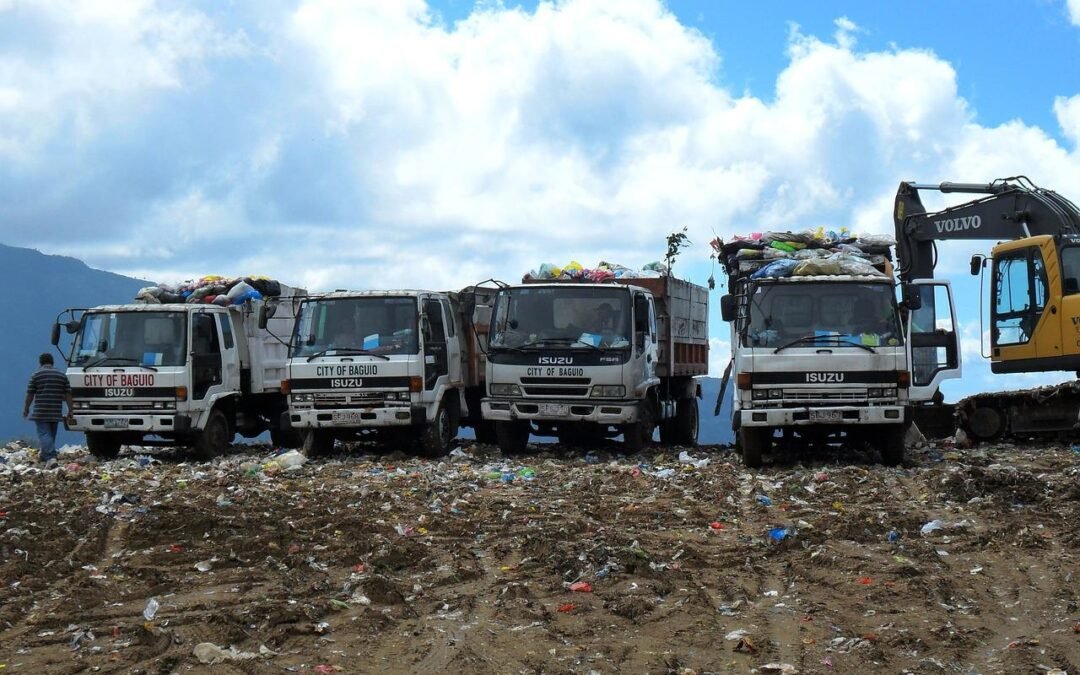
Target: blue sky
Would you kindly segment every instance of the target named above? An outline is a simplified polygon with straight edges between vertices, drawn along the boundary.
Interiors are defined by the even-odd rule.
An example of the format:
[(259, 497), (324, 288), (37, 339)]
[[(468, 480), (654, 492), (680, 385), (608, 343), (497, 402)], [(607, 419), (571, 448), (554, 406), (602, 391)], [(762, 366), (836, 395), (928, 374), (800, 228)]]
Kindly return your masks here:
[[(80, 257), (95, 267), (168, 282), (205, 274), (270, 274), (309, 288), (457, 287), (492, 276), (510, 280), (540, 263), (609, 260), (636, 267), (662, 256), (665, 235), (686, 225), (695, 245), (680, 258), (679, 268), (701, 283), (710, 275), (707, 242), (713, 235), (825, 225), (888, 233), (892, 196), (900, 180), (981, 182), (1020, 172), (1071, 197), (1080, 181), (1080, 0), (940, 2), (906, 6), (882, 2), (696, 2), (689, 0), (565, 0), (537, 3), (394, 0), (237, 0), (231, 3), (107, 2), (0, 0), (0, 242)], [(1003, 386), (978, 355), (977, 284), (965, 276), (966, 259), (987, 244), (943, 246), (940, 272), (960, 285), (968, 376), (945, 390), (951, 396)], [(720, 368), (727, 358), (727, 327), (715, 316), (713, 361)], [(1009, 379), (1010, 386), (1061, 379), (1056, 374)]]

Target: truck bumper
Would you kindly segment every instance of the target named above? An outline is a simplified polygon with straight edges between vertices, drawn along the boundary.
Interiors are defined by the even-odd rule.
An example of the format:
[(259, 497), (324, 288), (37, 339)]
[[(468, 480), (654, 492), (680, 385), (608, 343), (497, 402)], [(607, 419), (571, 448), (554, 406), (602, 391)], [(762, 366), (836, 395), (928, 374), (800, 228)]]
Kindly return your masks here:
[(556, 422), (585, 422), (609, 425), (618, 425), (634, 423), (639, 419), (639, 402), (616, 402), (587, 400), (563, 401), (546, 400), (542, 402), (528, 401), (517, 399), (498, 399), (484, 398), (481, 403), (482, 415), (485, 420), (503, 421), (520, 420), (532, 420)]
[(292, 410), (287, 413), (289, 427), (296, 429), (323, 428), (335, 429), (401, 427), (424, 423), (426, 419), (425, 409), (421, 406), (407, 407), (400, 406), (363, 409), (340, 409)]
[(81, 432), (132, 432), (144, 434), (173, 434), (190, 432), (193, 426), (191, 418), (184, 414), (168, 413), (164, 414), (159, 410), (142, 412), (126, 411), (122, 414), (100, 414), (92, 413), (75, 415), (75, 422), (66, 426), (67, 430)]
[(905, 410), (903, 405), (889, 406), (860, 407), (852, 406), (824, 407), (809, 408), (805, 407), (748, 409), (738, 410), (740, 425), (750, 427), (767, 427), (818, 425), (849, 425), (900, 424), (905, 421)]

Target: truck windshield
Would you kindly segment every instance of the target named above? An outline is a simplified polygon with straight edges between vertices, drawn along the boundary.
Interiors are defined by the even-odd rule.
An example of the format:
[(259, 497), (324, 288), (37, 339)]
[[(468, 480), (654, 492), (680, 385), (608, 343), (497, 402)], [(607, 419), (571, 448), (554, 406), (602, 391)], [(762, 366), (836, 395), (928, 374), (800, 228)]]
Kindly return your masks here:
[(86, 367), (95, 365), (110, 366), (183, 366), (186, 360), (186, 316), (184, 312), (167, 312), (130, 311), (126, 312), (89, 312), (83, 315), (80, 327), (72, 346), (71, 366)]
[(574, 348), (629, 348), (631, 333), (629, 292), (615, 288), (577, 287), (568, 286), (555, 288), (513, 288), (500, 291), (495, 302), (491, 344), (491, 348), (540, 348), (558, 344)]
[(306, 357), (367, 352), (380, 355), (418, 354), (418, 305), (415, 296), (375, 296), (366, 297), (310, 299), (301, 305), (291, 346), (291, 357)]
[(882, 283), (816, 282), (809, 283), (776, 283), (760, 284), (752, 288), (749, 300), (749, 319), (743, 345), (750, 347), (780, 347), (799, 339), (799, 346), (814, 346), (816, 336), (833, 346), (847, 342), (869, 347), (901, 345), (903, 339), (894, 291), (891, 285)]

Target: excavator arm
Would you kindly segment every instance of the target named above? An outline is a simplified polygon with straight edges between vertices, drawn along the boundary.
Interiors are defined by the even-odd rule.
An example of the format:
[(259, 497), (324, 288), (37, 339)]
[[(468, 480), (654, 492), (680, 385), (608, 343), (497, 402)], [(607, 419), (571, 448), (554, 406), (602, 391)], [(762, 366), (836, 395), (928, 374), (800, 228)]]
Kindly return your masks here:
[[(902, 282), (932, 278), (936, 259), (936, 240), (982, 240), (1007, 241), (1038, 235), (1053, 235), (1080, 234), (1080, 211), (1072, 202), (1053, 191), (1037, 187), (1023, 175), (998, 180), (985, 184), (954, 183), (926, 184), (901, 182), (895, 198), (894, 219), (899, 275)], [(986, 195), (979, 199), (935, 212), (927, 212), (919, 195), (920, 191)]]

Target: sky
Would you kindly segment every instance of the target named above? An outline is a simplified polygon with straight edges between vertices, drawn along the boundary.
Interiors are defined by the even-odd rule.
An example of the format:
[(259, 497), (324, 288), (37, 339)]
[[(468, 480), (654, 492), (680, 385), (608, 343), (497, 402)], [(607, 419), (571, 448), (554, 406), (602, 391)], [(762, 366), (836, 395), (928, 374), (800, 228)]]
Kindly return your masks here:
[[(812, 3), (709, 0), (575, 0), (512, 2), (449, 0), (234, 0), (227, 2), (0, 0), (0, 242), (79, 258), (96, 268), (173, 283), (207, 274), (265, 274), (313, 291), (340, 288), (457, 288), (489, 278), (512, 280), (544, 263), (613, 261), (634, 268), (663, 257), (666, 235), (685, 227), (692, 243), (677, 259), (676, 272), (702, 284), (713, 272), (707, 241), (718, 235), (823, 226), (889, 234), (893, 196), (900, 180), (981, 182), (1019, 174), (1080, 200), (1080, 181), (1080, 0), (946, 1), (907, 6), (875, 1)], [(947, 396), (1069, 379), (1072, 373), (995, 377), (980, 354), (979, 283), (965, 273), (971, 253), (988, 252), (992, 242), (943, 245), (938, 273), (955, 284), (964, 339), (965, 377), (944, 387)], [(729, 357), (728, 326), (719, 320), (719, 288), (712, 299), (713, 372), (718, 375)], [(927, 197), (931, 209), (948, 203)]]

